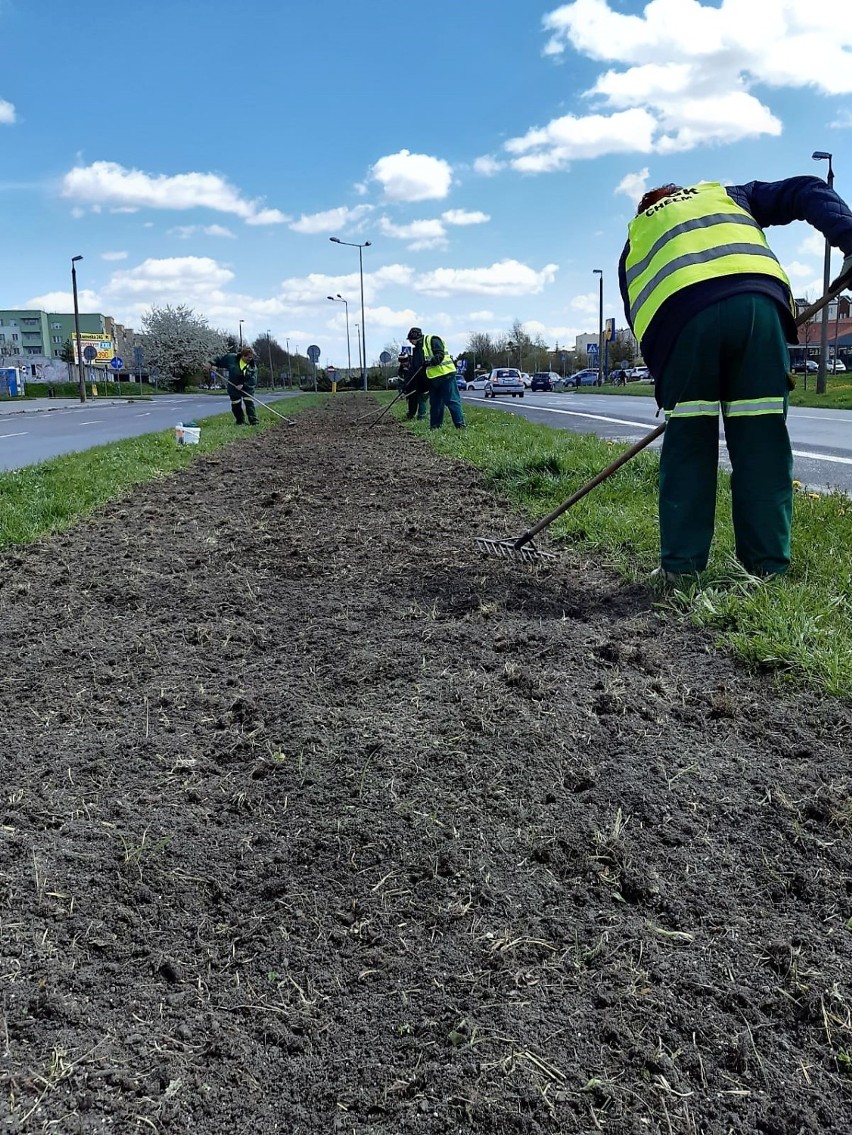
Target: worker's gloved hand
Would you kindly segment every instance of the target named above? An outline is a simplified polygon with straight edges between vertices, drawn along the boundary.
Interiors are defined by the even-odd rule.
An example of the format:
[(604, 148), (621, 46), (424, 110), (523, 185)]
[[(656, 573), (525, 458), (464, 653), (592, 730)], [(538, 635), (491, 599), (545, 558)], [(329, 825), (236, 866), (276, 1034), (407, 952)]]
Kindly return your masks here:
[(830, 288), (832, 290), (842, 282), (846, 278), (846, 285), (852, 288), (852, 253), (848, 253), (844, 260), (839, 274), (835, 280), (831, 283)]

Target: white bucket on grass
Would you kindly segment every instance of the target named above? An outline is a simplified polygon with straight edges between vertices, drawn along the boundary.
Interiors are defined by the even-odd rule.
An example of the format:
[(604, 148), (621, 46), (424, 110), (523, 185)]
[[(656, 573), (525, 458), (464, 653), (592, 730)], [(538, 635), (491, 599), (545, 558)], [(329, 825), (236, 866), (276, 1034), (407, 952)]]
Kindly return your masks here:
[(176, 440), (178, 444), (199, 444), (200, 440), (200, 427), (190, 424), (178, 423), (175, 429)]

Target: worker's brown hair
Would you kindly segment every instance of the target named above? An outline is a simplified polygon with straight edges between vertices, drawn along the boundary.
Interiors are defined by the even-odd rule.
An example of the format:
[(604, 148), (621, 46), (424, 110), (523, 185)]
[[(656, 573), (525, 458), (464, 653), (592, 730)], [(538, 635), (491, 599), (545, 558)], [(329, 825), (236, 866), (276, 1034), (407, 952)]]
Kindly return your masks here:
[(669, 183), (664, 185), (650, 190), (644, 194), (637, 208), (637, 216), (656, 203), (661, 199), (671, 195), (682, 190), (682, 187), (673, 183)]

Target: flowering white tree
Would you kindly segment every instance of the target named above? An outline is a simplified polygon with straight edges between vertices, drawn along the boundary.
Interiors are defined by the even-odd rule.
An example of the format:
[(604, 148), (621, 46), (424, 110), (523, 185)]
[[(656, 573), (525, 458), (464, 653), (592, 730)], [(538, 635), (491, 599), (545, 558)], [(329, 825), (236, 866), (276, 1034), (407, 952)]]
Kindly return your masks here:
[(208, 370), (211, 360), (225, 350), (225, 338), (222, 332), (211, 328), (206, 320), (184, 305), (172, 306), (154, 307), (142, 316), (143, 342), (147, 367), (152, 371), (158, 371), (170, 378), (176, 390), (183, 390), (192, 377)]

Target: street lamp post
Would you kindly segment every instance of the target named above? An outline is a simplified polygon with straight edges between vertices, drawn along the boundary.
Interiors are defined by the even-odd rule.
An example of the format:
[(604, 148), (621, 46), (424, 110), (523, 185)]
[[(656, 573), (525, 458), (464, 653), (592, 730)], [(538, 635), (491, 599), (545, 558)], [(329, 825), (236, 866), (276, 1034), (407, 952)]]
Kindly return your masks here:
[(243, 343), (242, 326), (245, 321), (241, 318), (239, 321), (239, 349), (242, 350)]
[(515, 349), (515, 344), (510, 341), (506, 343), (507, 359), (507, 364), (506, 362), (507, 369), (510, 365), (510, 360), (511, 352)]
[[(826, 393), (827, 385), (826, 370), (828, 346), (828, 324), (829, 310), (827, 305), (822, 309), (821, 324), (820, 351), (819, 368), (817, 376), (816, 393), (821, 394)], [(830, 270), (831, 244), (827, 238), (825, 242), (823, 287), (823, 294), (828, 293), (830, 281)], [(833, 189), (834, 175), (832, 165), (832, 154), (824, 151), (815, 151), (812, 155), (813, 160), (828, 160), (828, 169), (826, 181), (829, 189)]]
[(332, 236), (329, 240), (334, 243), (351, 247), (357, 247), (359, 251), (359, 266), (361, 313), (360, 354), (364, 392), (368, 387), (366, 360), (365, 319), (363, 269), (363, 249), (371, 246), (371, 241), (361, 243), (344, 241)]
[(292, 377), (291, 360), (289, 344), (289, 338), (285, 338), (287, 356), (288, 388), (292, 389)]
[(599, 269), (594, 269), (593, 274), (599, 274), (599, 325), (598, 348), (598, 385), (602, 387), (603, 381), (603, 271)]
[[(362, 361), (362, 352), (361, 345), (362, 341), (361, 336), (361, 331), (359, 323), (356, 322), (355, 325), (357, 336), (358, 343), (358, 347), (359, 361)], [(366, 390), (366, 384), (365, 387)]]
[(347, 357), (348, 361), (347, 374), (347, 380), (351, 385), (351, 346), (349, 326), (348, 307), (348, 301), (338, 293), (336, 296), (328, 296), (327, 298), (332, 301), (341, 301), (345, 306), (347, 342)]
[(78, 297), (76, 275), (76, 262), (81, 261), (83, 256), (79, 255), (71, 258), (72, 285), (74, 309), (75, 331), (77, 351), (80, 402), (86, 402), (86, 396), (84, 366), (79, 319)]
[(273, 364), (271, 346), (271, 332), (268, 328), (267, 333), (267, 338), (268, 354), (270, 374), (270, 384), (273, 391), (275, 386), (273, 370)]

